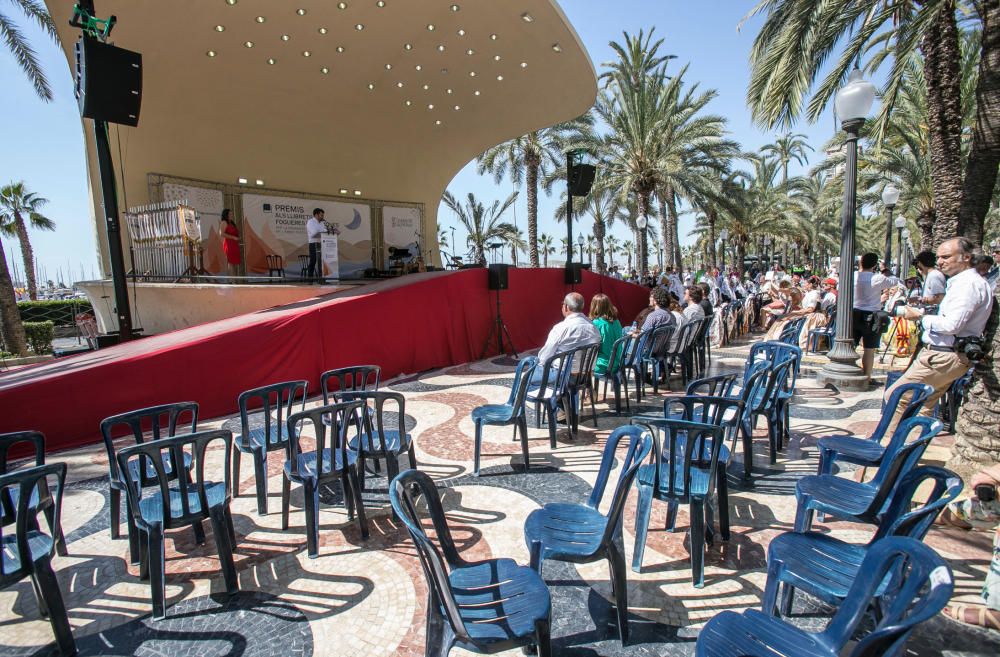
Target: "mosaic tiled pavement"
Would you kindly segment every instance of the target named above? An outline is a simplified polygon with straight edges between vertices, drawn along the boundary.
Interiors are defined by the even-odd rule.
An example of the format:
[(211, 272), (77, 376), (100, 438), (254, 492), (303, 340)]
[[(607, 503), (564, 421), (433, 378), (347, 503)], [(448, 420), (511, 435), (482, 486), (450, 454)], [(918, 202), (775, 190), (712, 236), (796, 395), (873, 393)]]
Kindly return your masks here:
[[(340, 490), (327, 491), (321, 517), (320, 558), (307, 559), (301, 491), (293, 487), (290, 530), (280, 531), (281, 458), (274, 452), (269, 462), (269, 516), (256, 515), (251, 467), (244, 467), (239, 496), (233, 503), (241, 594), (227, 600), (208, 522), (206, 544), (197, 545), (189, 528), (169, 533), (167, 544), (167, 619), (151, 621), (149, 586), (127, 562), (127, 541), (109, 539), (104, 448), (93, 448), (56, 455), (71, 465), (63, 517), (70, 555), (54, 559), (80, 655), (261, 656), (422, 656), (426, 586), (411, 541), (388, 511), (385, 478), (369, 478), (365, 501), (372, 537), (365, 542), (340, 505)], [(837, 432), (868, 433), (877, 422), (881, 389), (859, 394), (820, 389), (805, 375), (792, 408), (792, 439), (776, 465), (768, 467), (762, 431), (756, 440), (754, 485), (746, 487), (730, 476), (733, 533), (730, 542), (717, 541), (707, 552), (705, 588), (695, 589), (690, 582), (686, 510), (680, 509), (675, 533), (651, 529), (642, 574), (628, 572), (631, 640), (624, 648), (617, 639), (606, 563), (580, 565), (546, 561), (544, 574), (552, 592), (554, 652), (558, 655), (691, 655), (699, 629), (718, 611), (758, 606), (765, 577), (765, 554), (770, 539), (792, 527), (795, 509), (794, 486), (798, 476), (816, 471), (816, 438)], [(458, 546), (469, 559), (503, 555), (528, 563), (522, 530), (526, 515), (548, 501), (584, 502), (594, 479), (606, 435), (623, 420), (598, 403), (598, 429), (594, 429), (588, 412), (577, 438), (561, 426), (557, 450), (549, 450), (546, 428), (537, 429), (529, 412), (531, 472), (522, 474), (520, 452), (508, 429), (485, 430), (482, 477), (471, 476), (473, 426), (468, 413), (479, 404), (505, 401), (512, 378), (513, 360), (499, 358), (395, 380), (386, 387), (407, 395), (407, 423), (416, 441), (419, 466), (438, 481)], [(0, 656), (57, 655), (48, 622), (39, 618), (29, 581), (0, 592)], [(989, 535), (934, 528), (926, 541), (951, 562), (957, 579), (956, 600), (975, 601), (988, 561)], [(917, 631), (907, 648), (914, 655), (1000, 655), (1000, 634), (969, 628), (940, 616)], [(832, 611), (798, 594), (793, 622), (820, 629)], [(867, 527), (836, 522), (816, 525), (849, 540), (863, 542), (871, 535)], [(741, 370), (746, 347), (718, 351), (713, 368), (719, 371)], [(629, 561), (633, 548), (634, 491), (625, 512), (624, 546)], [(924, 459), (936, 463), (945, 460), (952, 438), (940, 436)], [(654, 502), (651, 528), (664, 527), (666, 505)], [(652, 395), (638, 410), (653, 411), (661, 403)], [(234, 428), (233, 417), (202, 424)], [(743, 469), (738, 456), (731, 471)]]

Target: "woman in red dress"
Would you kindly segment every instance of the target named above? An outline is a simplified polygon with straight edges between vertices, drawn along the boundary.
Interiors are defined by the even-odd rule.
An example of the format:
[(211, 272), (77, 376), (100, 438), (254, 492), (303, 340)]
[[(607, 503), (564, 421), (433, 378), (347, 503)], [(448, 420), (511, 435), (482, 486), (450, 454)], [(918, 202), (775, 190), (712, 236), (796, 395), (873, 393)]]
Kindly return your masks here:
[[(230, 209), (223, 209), (221, 217), (222, 224), (220, 232), (223, 238), (223, 250), (225, 254), (227, 263), (227, 272), (229, 276), (234, 277), (238, 275), (239, 266), (241, 263), (241, 257), (239, 239), (239, 232), (232, 218), (232, 214)], [(235, 278), (230, 281), (236, 283)]]

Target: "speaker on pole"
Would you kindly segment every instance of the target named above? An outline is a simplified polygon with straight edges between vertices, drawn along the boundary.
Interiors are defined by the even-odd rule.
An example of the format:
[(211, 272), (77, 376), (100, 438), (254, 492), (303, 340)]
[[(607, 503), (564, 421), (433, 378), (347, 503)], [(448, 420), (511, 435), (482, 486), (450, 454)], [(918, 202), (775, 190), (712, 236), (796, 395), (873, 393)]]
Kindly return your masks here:
[(142, 92), (142, 54), (101, 42), (91, 36), (81, 36), (75, 46), (76, 68), (75, 91), (82, 117), (130, 126), (138, 126)]
[(566, 264), (565, 273), (565, 284), (570, 285), (579, 285), (582, 281), (582, 270), (587, 267), (581, 263), (571, 263)]
[(580, 197), (585, 196), (589, 193), (595, 178), (596, 172), (596, 166), (588, 164), (575, 164), (570, 170), (568, 178), (568, 187), (571, 195)]
[(502, 263), (489, 264), (488, 273), (488, 289), (492, 291), (508, 289), (509, 285), (508, 274), (509, 265)]

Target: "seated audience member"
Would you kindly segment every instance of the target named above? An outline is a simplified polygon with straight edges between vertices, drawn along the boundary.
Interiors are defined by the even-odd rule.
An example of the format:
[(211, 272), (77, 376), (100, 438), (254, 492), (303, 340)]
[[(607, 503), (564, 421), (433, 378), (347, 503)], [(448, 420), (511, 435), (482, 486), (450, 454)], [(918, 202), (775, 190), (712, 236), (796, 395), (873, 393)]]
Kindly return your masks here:
[(785, 313), (778, 315), (774, 315), (775, 320), (766, 333), (764, 339), (766, 341), (780, 339), (781, 333), (787, 323), (796, 319), (802, 315), (802, 304), (803, 294), (799, 288), (792, 287), (788, 287), (784, 293), (788, 296), (788, 305)]
[[(709, 284), (705, 282), (703, 282), (696, 285), (701, 289), (702, 295), (701, 301), (699, 302), (703, 311), (705, 317), (711, 317), (714, 313), (714, 307), (711, 301), (710, 295), (711, 293), (711, 288)], [(683, 298), (683, 295), (679, 298)]]
[(632, 333), (637, 336), (641, 331), (646, 331), (661, 325), (675, 326), (675, 320), (668, 310), (670, 300), (669, 293), (665, 288), (659, 287), (651, 290), (650, 299), (655, 308), (645, 317), (641, 325)]
[[(581, 294), (574, 292), (566, 295), (561, 306), (561, 311), (564, 319), (552, 327), (544, 345), (538, 353), (538, 359), (540, 363), (544, 363), (555, 354), (572, 349), (601, 342), (601, 336), (599, 331), (589, 319), (583, 314), (584, 304), (584, 298)], [(536, 369), (533, 380), (541, 381), (541, 369)]]
[(822, 289), (823, 293), (820, 308), (823, 312), (829, 312), (834, 309), (835, 309), (837, 301), (837, 280), (833, 278), (828, 278), (823, 281)]
[(611, 361), (613, 345), (622, 336), (622, 327), (618, 317), (618, 312), (607, 295), (599, 293), (593, 296), (590, 307), (589, 317), (601, 336), (601, 347), (595, 363), (594, 373), (598, 375), (604, 375), (607, 371)]
[(677, 328), (679, 328), (687, 321), (683, 314), (679, 301), (671, 298), (668, 308), (677, 323)]
[(802, 313), (807, 317), (799, 335), (799, 346), (804, 350), (808, 347), (809, 331), (827, 326), (828, 318), (822, 307), (822, 293), (820, 289), (821, 283), (817, 276), (812, 276), (804, 280), (806, 292), (802, 302)]
[(683, 314), (687, 321), (695, 321), (704, 319), (706, 315), (701, 303), (703, 300), (703, 294), (701, 286), (690, 286), (685, 289), (684, 301), (687, 305), (684, 307)]
[(792, 289), (791, 282), (783, 280), (776, 284), (772, 282), (769, 286), (768, 293), (772, 301), (768, 304), (762, 307), (760, 315), (762, 329), (768, 329), (774, 321), (785, 314), (789, 311), (789, 291)]

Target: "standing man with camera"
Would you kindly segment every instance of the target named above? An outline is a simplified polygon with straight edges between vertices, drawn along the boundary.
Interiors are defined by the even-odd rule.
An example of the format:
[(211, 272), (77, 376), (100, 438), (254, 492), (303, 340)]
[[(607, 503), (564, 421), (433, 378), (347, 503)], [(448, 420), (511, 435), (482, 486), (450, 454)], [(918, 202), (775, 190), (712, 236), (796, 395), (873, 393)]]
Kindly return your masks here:
[(865, 377), (870, 377), (873, 368), (875, 355), (879, 345), (880, 337), (887, 327), (888, 319), (883, 323), (873, 314), (883, 309), (882, 291), (897, 284), (898, 279), (874, 271), (878, 264), (878, 256), (873, 253), (866, 253), (860, 259), (860, 270), (854, 274), (853, 333), (855, 344), (862, 343), (863, 347), (862, 367)]
[[(953, 238), (942, 243), (937, 249), (937, 265), (947, 278), (946, 291), (936, 314), (927, 314), (924, 309), (901, 305), (895, 309), (895, 316), (918, 322), (922, 329), (922, 346), (907, 370), (892, 387), (886, 390), (886, 399), (897, 385), (916, 382), (928, 384), (935, 390), (922, 407), (921, 415), (930, 415), (937, 401), (953, 382), (967, 372), (973, 362), (983, 357), (982, 336), (990, 314), (993, 297), (990, 287), (971, 265), (975, 245), (966, 238)], [(896, 410), (896, 416), (890, 425), (894, 427), (904, 409), (902, 403)]]

